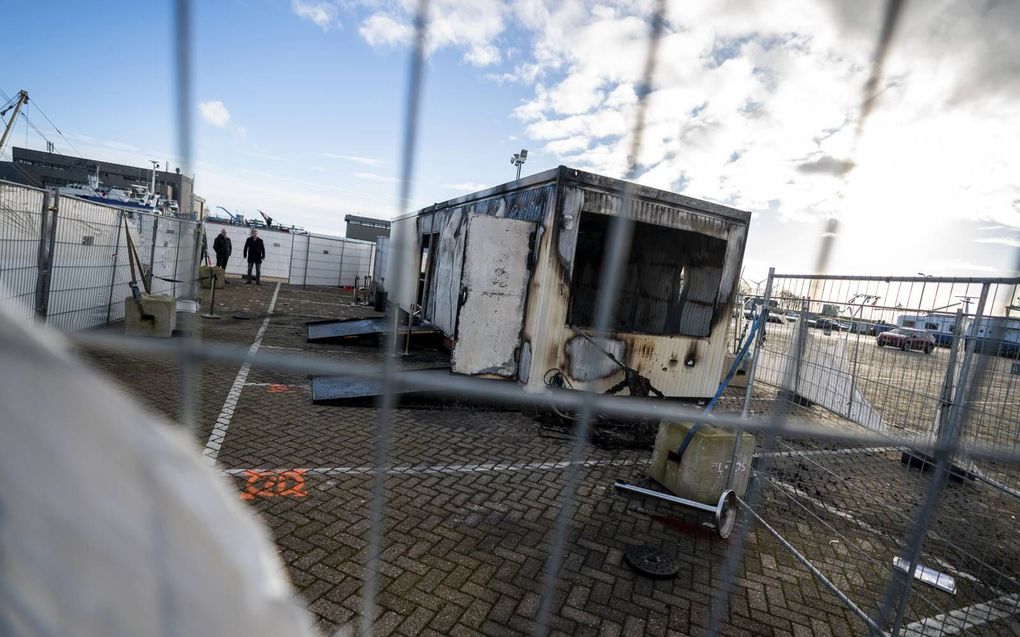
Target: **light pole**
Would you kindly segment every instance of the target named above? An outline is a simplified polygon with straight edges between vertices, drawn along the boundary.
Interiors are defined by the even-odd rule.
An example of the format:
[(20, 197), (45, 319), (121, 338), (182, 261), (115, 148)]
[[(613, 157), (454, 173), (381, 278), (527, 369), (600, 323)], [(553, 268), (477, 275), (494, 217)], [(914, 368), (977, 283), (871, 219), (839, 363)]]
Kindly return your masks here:
[(149, 160), (152, 165), (151, 178), (151, 194), (155, 195), (156, 191), (156, 172), (159, 167), (159, 161)]
[[(922, 281), (922, 288), (921, 293), (918, 304), (918, 309), (923, 310), (922, 306), (923, 302), (924, 292), (925, 294), (926, 281)], [(931, 277), (931, 275), (921, 272), (916, 273), (926, 279)]]
[(527, 158), (528, 152), (526, 149), (523, 149), (518, 153), (513, 154), (511, 158), (511, 164), (516, 166), (517, 170), (516, 175), (516, 179), (519, 180), (520, 178), (522, 165), (524, 164)]
[(959, 298), (964, 305), (964, 313), (969, 315), (969, 308), (972, 300), (978, 298), (973, 296), (956, 296), (956, 298)]

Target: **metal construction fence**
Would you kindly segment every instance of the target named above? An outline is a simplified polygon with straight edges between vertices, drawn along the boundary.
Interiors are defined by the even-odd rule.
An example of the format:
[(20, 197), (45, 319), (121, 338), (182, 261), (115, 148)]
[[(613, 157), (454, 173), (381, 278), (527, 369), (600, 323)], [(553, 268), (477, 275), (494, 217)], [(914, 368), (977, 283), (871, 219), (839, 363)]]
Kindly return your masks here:
[[(77, 333), (79, 345), (172, 360), (182, 369), (180, 420), (193, 434), (202, 367), (226, 364), (242, 368), (226, 404), (232, 414), (249, 370), (371, 379), (383, 393), (371, 413), (371, 434), (357, 443), (372, 446), (371, 466), (323, 466), (324, 490), (348, 475), (368, 476), (338, 507), (346, 519), (367, 510), (351, 527), (364, 541), (350, 547), (344, 586), (358, 598), (343, 618), (358, 617), (362, 636), (395, 629), (384, 601), (403, 574), (389, 561), (407, 542), (409, 528), (386, 521), (423, 499), (454, 500), (466, 509), (455, 518), (428, 517), (430, 527), (470, 526), (471, 540), (495, 553), (508, 521), (523, 523), (499, 567), (529, 592), (514, 608), (528, 607), (531, 622), (516, 631), (544, 636), (567, 625), (563, 617), (590, 620), (569, 604), (593, 599), (633, 633), (664, 633), (676, 607), (691, 610), (675, 632), (713, 635), (794, 632), (786, 616), (795, 613), (819, 634), (930, 635), (1017, 634), (1020, 611), (1020, 497), (1020, 429), (1015, 378), (1018, 371), (1010, 308), (1020, 279), (879, 278), (771, 275), (760, 303), (750, 303), (749, 322), (762, 312), (744, 392), (730, 393), (711, 414), (690, 404), (627, 396), (607, 396), (585, 387), (530, 395), (514, 384), (452, 374), (440, 379), (399, 374), (397, 328), (387, 334), (378, 359), (258, 350), (264, 326), (252, 346), (183, 339), (131, 340), (110, 334)], [(626, 580), (606, 575), (621, 564), (590, 548), (599, 540), (620, 554), (623, 542), (652, 535), (650, 516), (607, 494), (610, 477), (638, 467), (648, 459), (621, 446), (597, 456), (590, 443), (599, 417), (702, 422), (755, 435), (751, 466), (719, 465), (718, 472), (750, 471), (749, 491), (739, 499), (742, 520), (726, 542), (709, 542), (699, 531), (703, 518), (662, 541), (686, 566), (683, 580)], [(472, 400), (573, 414), (553, 461), (545, 457), (515, 463), (499, 457), (459, 466), (400, 466), (393, 451), (402, 418), (400, 393), (410, 388), (438, 393), (448, 404)], [(415, 14), (400, 165), (398, 213), (409, 209), (429, 28), (429, 1), (421, 1)], [(24, 256), (46, 244), (47, 206), (33, 220), (32, 194), (12, 195), (12, 223), (3, 222), (2, 258), (16, 284), (49, 267)], [(593, 338), (610, 334), (634, 222), (620, 215), (609, 228), (599, 276)], [(175, 4), (179, 150), (185, 166), (191, 161), (189, 2)], [(878, 28), (871, 78), (863, 90), (856, 135), (867, 129), (868, 112), (882, 86), (882, 63), (903, 4), (889, 0)], [(528, 482), (503, 501), (489, 502), (494, 482), (510, 482), (504, 473), (480, 490), (450, 482), (495, 468), (558, 470)], [(667, 3), (659, 1), (647, 17), (648, 49), (640, 86), (652, 87)], [(625, 179), (638, 179), (648, 94), (637, 90)], [(68, 251), (90, 237), (108, 252), (115, 215), (66, 240)], [(259, 423), (260, 444), (277, 435), (289, 447), (300, 447), (274, 412)], [(420, 492), (448, 480), (433, 492), (396, 497), (391, 487), (398, 473), (420, 477)], [(394, 239), (389, 252), (397, 278), (416, 271), (403, 265), (414, 256)], [(302, 533), (335, 543), (328, 521), (307, 518)], [(311, 283), (312, 255), (334, 256), (308, 237), (301, 283)], [(217, 420), (205, 444), (214, 459), (228, 432)], [(839, 239), (835, 218), (820, 243), (821, 265)], [(188, 548), (168, 543), (151, 548), (167, 564)], [(330, 418), (330, 430), (317, 437), (325, 445), (348, 436)], [(513, 447), (538, 452), (553, 446), (520, 440)], [(552, 503), (546, 510), (527, 509), (533, 494)], [(683, 513), (664, 514), (653, 502), (651, 513), (670, 523)], [(451, 553), (457, 542), (444, 535), (437, 546)], [(32, 299), (32, 290), (14, 285), (12, 294)], [(647, 624), (627, 621), (649, 607)], [(493, 599), (514, 587), (503, 584), (500, 591), (481, 589)], [(116, 262), (104, 272), (116, 282)], [(497, 569), (476, 560), (473, 570)], [(77, 286), (90, 295), (93, 282)], [(602, 519), (596, 532), (586, 522)], [(271, 453), (255, 461), (276, 462)], [(443, 588), (426, 577), (424, 586)]]
[[(1020, 279), (972, 279), (921, 277), (838, 277), (773, 275), (763, 298), (746, 300), (741, 310), (750, 318), (767, 308), (770, 317), (755, 347), (747, 404), (764, 414), (813, 421), (840, 433), (863, 432), (880, 438), (864, 445), (835, 445), (769, 436), (760, 438), (753, 472), (762, 497), (755, 515), (862, 620), (895, 634), (1011, 633), (1020, 604), (1020, 543), (1016, 520), (1020, 513), (1020, 471), (1015, 464), (970, 457), (965, 448), (994, 448), (1015, 453), (1020, 447), (1020, 320), (1009, 317)], [(943, 449), (941, 453), (922, 450), (924, 446)]]
[[(0, 277), (4, 298), (12, 299), (15, 310), (22, 318), (38, 317), (50, 325), (65, 330), (79, 330), (100, 326), (124, 318), (124, 299), (131, 294), (129, 283), (134, 277), (142, 286), (142, 278), (148, 283), (153, 294), (166, 294), (176, 298), (196, 298), (201, 224), (194, 221), (112, 207), (80, 199), (54, 195), (46, 191), (0, 181)], [(128, 251), (129, 234), (138, 258), (137, 270), (132, 273)]]
[[(309, 286), (355, 287), (368, 284), (372, 277), (375, 247), (372, 243), (327, 235), (281, 231), (269, 229), (257, 229), (265, 244), (266, 258), (262, 265), (262, 276), (286, 281), (291, 284)], [(205, 232), (210, 258), (215, 259), (213, 252), (213, 241), (225, 229), (232, 246), (232, 251), (227, 263), (226, 273), (240, 276), (247, 274), (247, 264), (243, 254), (243, 246), (251, 231), (251, 227), (222, 223), (211, 220), (206, 222)]]
[[(123, 300), (130, 294), (131, 271), (127, 248), (127, 232), (132, 234), (139, 267), (135, 277), (147, 279), (151, 293), (194, 299), (202, 248), (203, 231), (211, 260), (213, 241), (221, 229), (226, 229), (234, 247), (226, 272), (240, 276), (248, 273), (242, 252), (250, 227), (207, 223), (112, 207), (81, 199), (53, 195), (45, 190), (0, 181), (0, 280), (5, 298), (15, 299), (18, 314), (26, 319), (37, 316), (66, 331), (98, 327), (124, 318)], [(316, 234), (294, 234), (270, 230), (260, 230), (267, 252), (261, 275), (299, 285), (343, 287), (367, 286), (373, 273), (375, 244)]]

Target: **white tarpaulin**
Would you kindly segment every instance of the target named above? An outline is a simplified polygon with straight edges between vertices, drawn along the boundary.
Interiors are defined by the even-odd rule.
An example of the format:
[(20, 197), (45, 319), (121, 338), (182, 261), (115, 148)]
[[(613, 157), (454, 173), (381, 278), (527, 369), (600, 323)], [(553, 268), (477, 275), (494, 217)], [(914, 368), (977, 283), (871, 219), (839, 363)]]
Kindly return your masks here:
[(265, 529), (244, 507), (234, 486), (205, 460), (189, 437), (141, 409), (135, 402), (72, 357), (60, 334), (12, 319), (6, 308), (0, 308), (0, 485), (0, 635), (150, 636), (245, 635), (290, 636), (313, 635), (309, 615), (296, 598)]

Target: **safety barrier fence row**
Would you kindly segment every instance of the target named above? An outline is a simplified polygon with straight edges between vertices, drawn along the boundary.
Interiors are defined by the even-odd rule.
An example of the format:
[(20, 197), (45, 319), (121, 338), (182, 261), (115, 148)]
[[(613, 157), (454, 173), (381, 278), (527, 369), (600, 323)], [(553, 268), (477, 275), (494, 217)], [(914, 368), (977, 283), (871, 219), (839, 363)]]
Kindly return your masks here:
[[(147, 280), (152, 294), (167, 294), (176, 298), (195, 298), (199, 264), (215, 262), (214, 239), (225, 228), (233, 246), (226, 273), (243, 277), (248, 271), (242, 248), (250, 232), (249, 227), (199, 222), (135, 210), (122, 209), (17, 184), (0, 182), (0, 278), (6, 298), (16, 299), (16, 311), (26, 319), (35, 316), (63, 330), (81, 330), (104, 325), (124, 318), (123, 300), (130, 294), (131, 269), (128, 254), (127, 236), (132, 235), (138, 263), (134, 278)], [(262, 265), (262, 276), (304, 286), (367, 287), (376, 268), (376, 244), (323, 235), (262, 229), (260, 233), (266, 246), (266, 258)]]
[[(25, 319), (37, 317), (52, 326), (65, 330), (80, 330), (104, 325), (124, 318), (124, 299), (131, 294), (130, 283), (133, 278), (141, 288), (144, 279), (152, 294), (164, 294), (178, 298), (196, 298), (202, 227), (198, 222), (159, 214), (113, 207), (25, 186), (0, 182), (0, 281), (3, 297), (15, 300), (12, 307)], [(137, 261), (133, 273), (129, 256), (129, 236)]]
[[(757, 498), (754, 515), (872, 631), (876, 628), (896, 634), (997, 634), (1020, 609), (1020, 572), (1013, 557), (1020, 548), (1015, 520), (1020, 513), (1020, 471), (1015, 463), (970, 457), (965, 448), (975, 445), (1016, 453), (1020, 448), (1020, 404), (1016, 399), (1020, 375), (1020, 319), (1011, 316), (1020, 280), (919, 277), (841, 277), (773, 275), (763, 296), (748, 295), (736, 310), (747, 318), (769, 311), (753, 357), (749, 399), (761, 411), (786, 419), (809, 419), (835, 431), (879, 436), (873, 443), (836, 445), (779, 436), (760, 436), (749, 499)], [(920, 449), (924, 443), (942, 447), (942, 452)]]
[[(262, 265), (262, 276), (283, 280), (293, 285), (339, 287), (367, 286), (377, 268), (375, 264), (376, 245), (373, 243), (333, 236), (300, 232), (287, 232), (271, 229), (257, 229), (266, 249), (266, 257)], [(247, 274), (247, 265), (243, 252), (244, 244), (251, 231), (251, 227), (222, 223), (211, 220), (205, 224), (206, 239), (210, 258), (215, 264), (216, 255), (213, 250), (214, 238), (226, 230), (226, 237), (230, 240), (231, 252), (227, 262), (226, 273), (232, 275), (243, 276)]]

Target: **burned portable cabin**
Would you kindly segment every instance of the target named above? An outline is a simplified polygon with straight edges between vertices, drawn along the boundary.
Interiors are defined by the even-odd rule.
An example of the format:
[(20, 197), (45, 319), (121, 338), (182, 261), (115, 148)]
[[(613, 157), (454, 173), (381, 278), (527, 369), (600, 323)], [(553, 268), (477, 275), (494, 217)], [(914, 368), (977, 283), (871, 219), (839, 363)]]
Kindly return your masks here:
[[(455, 373), (518, 380), (528, 391), (542, 391), (556, 369), (571, 385), (584, 382), (601, 392), (623, 380), (625, 372), (608, 354), (646, 378), (665, 396), (692, 398), (712, 396), (720, 381), (726, 345), (727, 320), (735, 298), (751, 213), (562, 166), (523, 179), (433, 205), (394, 221), (392, 250), (404, 250), (404, 272), (397, 278), (392, 257), (386, 281), (404, 281), (401, 290), (389, 290), (389, 300), (441, 330), (452, 342), (451, 366)], [(612, 216), (625, 214), (635, 222), (612, 332), (605, 339), (591, 339), (603, 257), (607, 249)], [(625, 186), (628, 190), (629, 209), (622, 211)]]

